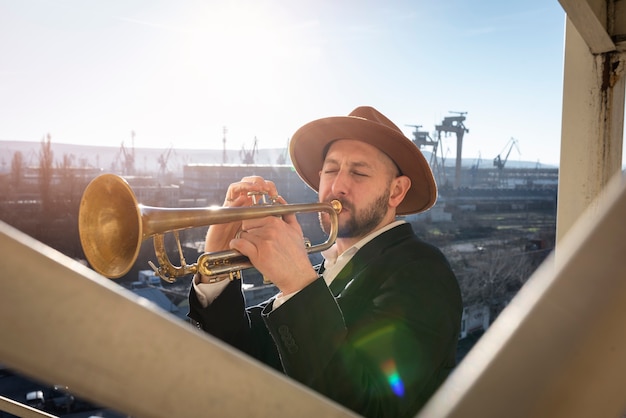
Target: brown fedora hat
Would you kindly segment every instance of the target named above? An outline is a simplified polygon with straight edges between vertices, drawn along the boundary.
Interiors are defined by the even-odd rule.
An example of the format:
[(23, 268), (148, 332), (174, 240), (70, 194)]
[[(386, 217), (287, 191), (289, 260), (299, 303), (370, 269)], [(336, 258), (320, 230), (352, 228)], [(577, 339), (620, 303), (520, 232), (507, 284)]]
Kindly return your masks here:
[(410, 178), (411, 186), (406, 196), (397, 209), (397, 215), (406, 215), (425, 211), (435, 204), (437, 197), (437, 187), (430, 166), (417, 146), (403, 134), (397, 126), (374, 108), (363, 106), (355, 109), (347, 116), (337, 116), (319, 119), (306, 124), (296, 131), (289, 144), (290, 157), (299, 176), (315, 191), (319, 191), (319, 175), (328, 146), (335, 140), (344, 139), (353, 139), (362, 141), (376, 147), (391, 158), (403, 174)]

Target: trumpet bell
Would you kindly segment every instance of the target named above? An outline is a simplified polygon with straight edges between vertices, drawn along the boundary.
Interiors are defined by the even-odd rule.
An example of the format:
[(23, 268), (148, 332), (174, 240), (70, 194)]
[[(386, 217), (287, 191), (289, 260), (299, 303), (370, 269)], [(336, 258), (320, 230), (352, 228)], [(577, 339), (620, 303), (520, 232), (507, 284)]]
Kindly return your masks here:
[(83, 194), (80, 204), (78, 223), (81, 244), (86, 257), (93, 269), (104, 276), (111, 278), (119, 278), (128, 272), (133, 265), (138, 255), (143, 238), (143, 228), (140, 207), (128, 183), (122, 178), (113, 174), (103, 174), (90, 182)]

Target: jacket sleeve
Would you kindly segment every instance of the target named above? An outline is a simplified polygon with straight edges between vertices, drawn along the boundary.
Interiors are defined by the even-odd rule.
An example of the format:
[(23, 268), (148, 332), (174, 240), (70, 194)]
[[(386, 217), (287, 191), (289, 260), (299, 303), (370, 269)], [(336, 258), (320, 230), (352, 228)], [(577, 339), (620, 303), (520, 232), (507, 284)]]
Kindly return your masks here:
[(422, 260), (405, 265), (398, 269), (389, 268), (376, 272), (386, 277), (376, 286), (370, 287), (371, 276), (361, 281), (356, 278), (336, 300), (321, 279), (307, 287), (274, 312), (264, 311), (264, 318), (276, 344), (286, 373), (297, 380), (365, 416), (414, 416), (446, 377), (453, 367), (462, 306), (456, 280), (446, 264)]
[(200, 328), (206, 332), (255, 358), (273, 368), (282, 371), (282, 369), (276, 348), (261, 317), (261, 312), (265, 304), (246, 308), (240, 281), (236, 280), (231, 282), (217, 298), (207, 307), (203, 309), (192, 285), (189, 296), (190, 311), (188, 316), (198, 322)]

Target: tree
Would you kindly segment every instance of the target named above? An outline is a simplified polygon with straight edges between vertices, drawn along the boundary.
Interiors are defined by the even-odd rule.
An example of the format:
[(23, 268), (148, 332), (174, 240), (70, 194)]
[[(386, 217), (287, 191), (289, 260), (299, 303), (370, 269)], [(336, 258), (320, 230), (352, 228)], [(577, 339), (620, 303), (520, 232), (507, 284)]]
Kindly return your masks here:
[(39, 183), (41, 195), (42, 207), (43, 211), (46, 212), (50, 209), (50, 188), (53, 171), (53, 152), (51, 148), (51, 137), (49, 133), (42, 141), (39, 156)]
[(522, 252), (516, 247), (510, 247), (490, 248), (465, 260), (465, 270), (467, 274), (459, 277), (465, 305), (482, 304), (489, 306), (491, 313), (491, 318), (495, 318), (531, 275), (537, 264), (533, 262), (528, 253)]
[(62, 158), (62, 162), (57, 164), (57, 168), (59, 177), (61, 181), (61, 194), (65, 197), (71, 197), (73, 191), (74, 181), (74, 176), (73, 165), (75, 158), (74, 154), (64, 154)]
[(11, 184), (16, 191), (19, 187), (24, 173), (24, 159), (23, 155), (20, 151), (16, 151), (12, 157), (11, 166)]

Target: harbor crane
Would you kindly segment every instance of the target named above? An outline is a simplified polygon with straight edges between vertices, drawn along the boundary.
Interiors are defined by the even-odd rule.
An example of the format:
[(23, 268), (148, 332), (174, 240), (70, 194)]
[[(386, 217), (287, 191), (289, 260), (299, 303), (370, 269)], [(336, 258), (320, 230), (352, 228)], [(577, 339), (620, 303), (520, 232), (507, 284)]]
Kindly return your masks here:
[(472, 185), (474, 185), (478, 176), (478, 171), (482, 162), (481, 152), (479, 150), (478, 156), (475, 163), (471, 166), (470, 170)]
[(243, 164), (251, 165), (255, 163), (255, 157), (258, 153), (258, 141), (256, 136), (255, 136), (252, 150), (249, 151), (245, 149), (245, 145), (242, 145), (242, 148), (240, 152), (240, 157), (242, 161)]
[(128, 151), (124, 145), (124, 141), (123, 140), (120, 147), (120, 151), (117, 157), (123, 156), (123, 167), (122, 167), (124, 175), (128, 175), (131, 176), (135, 174), (135, 155), (134, 144), (135, 132), (131, 130), (131, 149)]
[(438, 147), (438, 141), (433, 140), (430, 135), (427, 131), (420, 131), (421, 125), (405, 125), (416, 129), (413, 132), (413, 142), (421, 149), (425, 147), (433, 147), (432, 154), (435, 155)]
[(449, 113), (455, 114), (457, 116), (445, 116), (441, 124), (435, 127), (438, 139), (440, 141), (442, 132), (446, 134), (452, 133), (456, 134), (457, 139), (456, 156), (455, 181), (454, 188), (460, 188), (461, 178), (462, 150), (463, 137), (465, 133), (469, 133), (469, 129), (465, 127), (463, 122), (465, 121), (467, 112), (456, 112), (450, 111)]
[(228, 161), (226, 146), (226, 144), (227, 140), (226, 135), (228, 131), (226, 126), (224, 126), (223, 129), (223, 141), (222, 139), (223, 145), (223, 149), (222, 164), (226, 164)]
[(173, 148), (171, 144), (169, 148), (166, 152), (165, 152), (159, 155), (158, 159), (159, 169), (159, 175), (163, 177), (167, 174), (168, 170), (167, 169), (168, 162), (170, 157), (173, 150)]
[[(520, 153), (518, 145), (518, 140), (512, 137), (507, 143), (503, 149), (501, 153), (496, 156), (493, 161), (493, 165), (502, 171), (514, 146), (517, 150), (519, 154)], [(501, 155), (508, 146), (508, 150), (503, 160), (501, 157)]]
[(286, 146), (283, 150), (278, 156), (276, 160), (276, 163), (279, 165), (285, 165), (287, 161), (287, 157), (289, 146), (289, 138), (287, 140), (287, 144)]
[(438, 147), (439, 149), (440, 140), (433, 140), (429, 133), (426, 131), (421, 131), (420, 129), (423, 125), (407, 125), (405, 126), (413, 127), (414, 131), (412, 132), (413, 136), (412, 142), (421, 150), (428, 147), (432, 148), (430, 159), (429, 163), (436, 177), (441, 177), (441, 175), (445, 176), (445, 172), (442, 166), (443, 175), (440, 171), (437, 155)]

